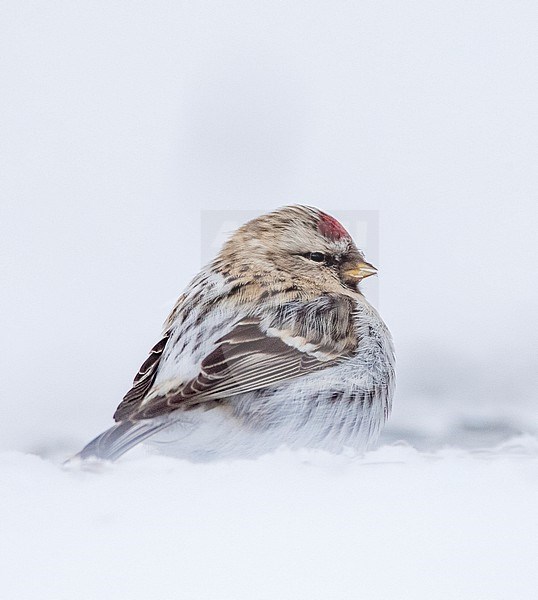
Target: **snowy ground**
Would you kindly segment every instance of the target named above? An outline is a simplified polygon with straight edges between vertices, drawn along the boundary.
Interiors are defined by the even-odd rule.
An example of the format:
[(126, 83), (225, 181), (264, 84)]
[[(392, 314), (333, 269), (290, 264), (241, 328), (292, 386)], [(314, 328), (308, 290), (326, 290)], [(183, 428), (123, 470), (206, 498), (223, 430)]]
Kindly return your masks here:
[(527, 600), (536, 599), (538, 542), (538, 440), (524, 436), (489, 451), (442, 450), (428, 455), (405, 445), (386, 446), (355, 460), (345, 456), (281, 451), (260, 460), (198, 465), (157, 456), (135, 456), (93, 472), (68, 471), (36, 456), (7, 452), (0, 455), (2, 534), (0, 538), (2, 598), (22, 600), (112, 600), (125, 599), (240, 600), (411, 599)]

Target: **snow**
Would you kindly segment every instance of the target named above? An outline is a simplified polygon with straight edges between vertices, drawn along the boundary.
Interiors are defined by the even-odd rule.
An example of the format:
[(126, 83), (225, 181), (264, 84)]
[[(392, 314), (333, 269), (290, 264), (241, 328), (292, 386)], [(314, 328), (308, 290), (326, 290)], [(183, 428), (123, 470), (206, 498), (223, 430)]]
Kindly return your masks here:
[(37, 456), (12, 451), (0, 455), (2, 534), (2, 597), (33, 600), (180, 598), (184, 600), (303, 600), (360, 598), (530, 600), (536, 597), (538, 542), (538, 439), (524, 436), (487, 451), (476, 452), (448, 449), (425, 454), (403, 444), (382, 447), (359, 458), (282, 450), (255, 461), (235, 461), (201, 465), (158, 456), (138, 456), (88, 471), (68, 470)]

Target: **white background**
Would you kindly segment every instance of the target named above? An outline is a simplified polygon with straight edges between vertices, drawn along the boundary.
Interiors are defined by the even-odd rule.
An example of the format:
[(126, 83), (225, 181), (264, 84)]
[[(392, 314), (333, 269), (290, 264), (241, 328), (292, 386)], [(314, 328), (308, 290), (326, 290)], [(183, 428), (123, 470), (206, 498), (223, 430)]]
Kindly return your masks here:
[[(22, 452), (61, 459), (112, 423), (110, 417), (151, 345), (156, 342), (169, 307), (200, 266), (201, 209), (265, 211), (289, 203), (307, 203), (328, 211), (379, 210), (379, 309), (394, 334), (398, 358), (398, 385), (394, 415), (381, 443), (402, 439), (419, 449), (490, 447), (524, 433), (517, 445), (536, 458), (533, 436), (537, 432), (536, 274), (538, 103), (538, 6), (534, 1), (172, 2), (2, 0), (0, 7), (0, 332), (0, 447), (22, 487), (14, 486), (14, 509), (40, 479), (44, 489), (54, 480), (64, 496), (46, 501), (65, 508), (71, 493), (82, 494), (75, 481)], [(500, 533), (463, 518), (465, 536), (451, 541), (435, 559), (412, 553), (395, 541), (403, 535), (411, 547), (423, 544), (413, 501), (401, 514), (404, 529), (369, 530), (368, 520), (355, 522), (356, 539), (369, 546), (392, 549), (370, 577), (342, 578), (337, 574), (355, 564), (349, 543), (331, 565), (340, 565), (324, 585), (270, 588), (253, 596), (251, 587), (233, 587), (241, 576), (220, 574), (210, 598), (285, 598), (316, 597), (367, 597), (378, 597), (497, 598), (531, 598), (529, 528), (529, 514), (518, 505), (536, 493), (537, 481), (528, 473), (513, 483), (513, 505), (498, 498), (510, 469), (494, 461), (489, 480), (473, 461), (468, 480), (456, 477), (438, 507), (445, 516), (455, 505), (480, 507), (482, 499), (497, 498), (489, 516), (497, 524), (511, 515), (528, 537), (519, 537), (520, 553), (510, 561)], [(400, 488), (421, 490), (433, 503), (424, 455), (403, 453), (404, 475), (381, 469), (365, 499), (382, 508), (370, 518), (386, 522), (391, 509), (383, 500)], [(454, 587), (461, 569), (458, 562), (433, 589), (421, 586), (423, 568), (436, 572), (465, 546), (486, 557), (480, 568), (470, 569), (473, 585)], [(51, 588), (51, 598), (137, 597), (131, 588), (91, 587), (98, 579), (86, 579), (87, 597), (77, 588), (79, 559), (68, 572), (73, 587)], [(110, 494), (119, 487), (123, 503), (136, 492), (137, 470), (129, 461), (116, 475), (134, 481), (124, 487), (109, 472)], [(161, 572), (162, 597), (206, 598), (192, 582), (177, 596), (171, 595), (172, 581)], [(205, 539), (214, 549), (217, 537), (195, 518), (186, 540)], [(161, 557), (162, 547), (139, 531), (130, 541)], [(47, 597), (30, 590), (16, 573), (12, 597)], [(435, 477), (447, 481), (460, 467), (437, 456), (441, 465)], [(361, 471), (350, 466), (348, 481), (358, 502)], [(136, 521), (142, 509), (159, 512), (147, 498), (126, 513)], [(520, 590), (490, 578), (503, 566)], [(429, 512), (430, 530), (442, 538), (447, 530)], [(167, 482), (163, 503), (171, 511), (176, 492)], [(402, 554), (406, 578), (389, 579)], [(327, 535), (324, 509), (320, 504), (312, 513)], [(292, 479), (297, 457), (279, 458)], [(195, 467), (182, 465), (190, 482), (201, 476)], [(73, 547), (84, 544), (85, 525), (77, 518), (79, 537)], [(39, 493), (34, 497), (46, 522), (50, 516)], [(278, 532), (260, 562), (276, 552)], [(246, 555), (248, 546), (239, 542), (228, 551)], [(280, 462), (259, 464), (278, 476)], [(159, 473), (177, 469), (168, 462), (154, 465)], [(201, 559), (191, 578), (207, 576)], [(337, 550), (339, 543), (322, 536), (322, 546)], [(111, 516), (111, 537), (124, 531)], [(56, 541), (59, 556), (69, 552), (59, 537)], [(287, 498), (287, 478), (276, 493)], [(447, 527), (463, 522), (455, 511)], [(100, 541), (93, 540), (90, 551), (99, 555)], [(365, 596), (360, 595), (361, 580), (369, 582)], [(240, 527), (247, 504), (235, 516)], [(243, 491), (256, 499), (255, 484)], [(236, 506), (227, 489), (227, 507)], [(96, 525), (90, 509), (87, 527)], [(338, 592), (329, 585), (340, 577)]]

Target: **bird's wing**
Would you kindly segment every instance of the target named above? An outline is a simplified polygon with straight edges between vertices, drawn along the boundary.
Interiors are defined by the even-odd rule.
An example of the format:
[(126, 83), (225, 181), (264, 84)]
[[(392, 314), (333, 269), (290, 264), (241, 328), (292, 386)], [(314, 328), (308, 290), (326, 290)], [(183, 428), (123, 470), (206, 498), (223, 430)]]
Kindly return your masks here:
[(149, 355), (140, 368), (133, 381), (133, 387), (126, 393), (120, 406), (130, 407), (135, 406), (143, 400), (153, 385), (166, 344), (171, 333), (167, 331), (162, 339), (149, 351)]
[[(160, 385), (153, 389), (147, 388), (154, 383), (156, 365), (151, 363), (146, 375), (143, 368), (139, 380), (120, 405), (115, 415), (116, 420), (129, 419), (138, 420), (167, 414), (177, 409), (187, 409), (198, 404), (260, 389), (334, 365), (341, 359), (351, 355), (356, 348), (358, 341), (353, 319), (354, 301), (347, 296), (328, 294), (309, 302), (294, 301), (280, 306), (268, 316), (260, 316), (239, 320), (228, 333), (216, 341), (214, 349), (202, 360), (198, 375), (189, 381), (166, 386), (166, 392), (159, 392)], [(157, 351), (153, 360), (158, 360)]]

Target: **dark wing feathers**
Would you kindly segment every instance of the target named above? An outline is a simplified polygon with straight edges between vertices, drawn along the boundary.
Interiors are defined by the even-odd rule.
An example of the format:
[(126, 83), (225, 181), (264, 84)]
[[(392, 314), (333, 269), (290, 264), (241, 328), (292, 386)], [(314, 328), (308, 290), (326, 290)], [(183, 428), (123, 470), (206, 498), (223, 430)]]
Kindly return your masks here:
[[(343, 357), (348, 356), (356, 349), (357, 341), (353, 320), (353, 300), (344, 296), (328, 295), (310, 303), (291, 302), (283, 306), (271, 319), (249, 318), (238, 322), (231, 331), (217, 341), (214, 350), (203, 359), (198, 376), (163, 395), (156, 395), (143, 402), (154, 382), (158, 366), (167, 338), (159, 342), (135, 379), (135, 384), (118, 408), (115, 415), (116, 420), (126, 419), (139, 420), (166, 414), (179, 408), (186, 409), (204, 402), (221, 400), (227, 397), (260, 389), (334, 365)], [(310, 346), (307, 352), (300, 351), (292, 345), (299, 338)]]
[(114, 415), (115, 421), (120, 421), (128, 417), (130, 412), (141, 402), (151, 388), (155, 380), (161, 357), (163, 353), (169, 338), (170, 332), (166, 332), (163, 338), (152, 348), (148, 357), (140, 368), (133, 381), (133, 386), (127, 393), (118, 407)]
[(239, 339), (229, 334), (202, 362), (199, 375), (179, 388), (167, 394), (153, 398), (146, 404), (140, 407), (139, 412), (131, 418), (149, 418), (168, 413), (180, 407), (184, 409), (212, 400), (220, 400), (229, 396), (248, 392), (267, 387), (305, 374), (335, 364), (336, 360), (322, 361), (290, 346), (278, 338), (265, 335), (258, 325), (249, 324), (248, 328), (253, 334), (252, 338), (247, 338), (241, 322), (233, 331), (239, 330)]

